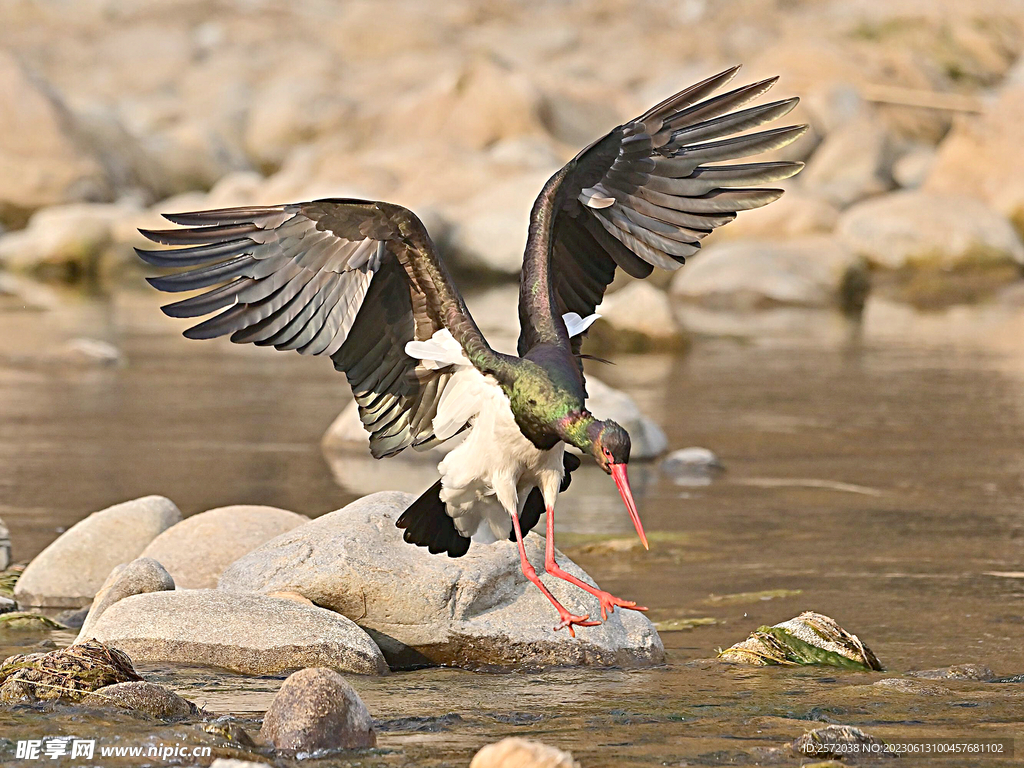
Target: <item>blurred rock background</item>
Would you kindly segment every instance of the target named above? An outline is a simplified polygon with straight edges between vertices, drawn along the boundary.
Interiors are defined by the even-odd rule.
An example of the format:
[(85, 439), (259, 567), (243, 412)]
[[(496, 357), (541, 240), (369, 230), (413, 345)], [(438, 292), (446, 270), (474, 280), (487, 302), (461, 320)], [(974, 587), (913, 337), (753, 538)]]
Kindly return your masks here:
[[(447, 3), (353, 0), (4, 0), (0, 16), (0, 269), (49, 279), (138, 284), (141, 271), (129, 248), (141, 242), (135, 228), (159, 226), (158, 212), (348, 196), (388, 199), (416, 210), (457, 270), (510, 283), (518, 274), (529, 208), (546, 177), (588, 142), (682, 87), (740, 61), (742, 81), (780, 74), (773, 97), (802, 96), (793, 118), (813, 128), (783, 156), (808, 162), (780, 202), (747, 214), (706, 241), (704, 252), (643, 300), (666, 318), (647, 331), (620, 308), (608, 312), (635, 335), (675, 338), (680, 329), (714, 330), (707, 313), (748, 312), (777, 306), (832, 307), (856, 315), (871, 289), (925, 308), (975, 300), (1020, 300), (1024, 218), (1024, 3), (1013, 0), (731, 0), (456, 1)], [(0, 292), (31, 297), (31, 282), (8, 278)]]

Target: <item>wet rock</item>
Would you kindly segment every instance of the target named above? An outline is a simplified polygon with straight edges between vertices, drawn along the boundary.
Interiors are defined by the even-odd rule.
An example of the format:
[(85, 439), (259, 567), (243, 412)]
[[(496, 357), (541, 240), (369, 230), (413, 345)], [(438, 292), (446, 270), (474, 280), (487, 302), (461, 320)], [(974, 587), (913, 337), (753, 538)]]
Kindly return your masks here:
[[(552, 631), (556, 618), (549, 602), (521, 573), (517, 548), (511, 541), (488, 545), (473, 544), (465, 556), (455, 559), (429, 554), (425, 549), (405, 543), (395, 521), (415, 497), (398, 491), (371, 495), (276, 538), (228, 567), (221, 579), (219, 589), (237, 592), (295, 591), (318, 604), (352, 618), (370, 632), (393, 667), (444, 664), (473, 668), (564, 665), (639, 666), (661, 663), (665, 654), (654, 627), (641, 613), (617, 611), (602, 626), (578, 630), (577, 639)], [(594, 598), (565, 582), (548, 577), (544, 582), (571, 611), (600, 615)], [(543, 539), (533, 534), (526, 539), (528, 555), (536, 567), (543, 563)], [(564, 569), (585, 580), (588, 576), (572, 562), (560, 556)]]
[(144, 681), (130, 681), (103, 687), (87, 695), (81, 702), (83, 706), (105, 708), (116, 707), (163, 720), (178, 720), (199, 715), (200, 711), (198, 707), (167, 688)]
[(325, 666), (342, 671), (364, 674), (384, 674), (388, 666), (371, 639), (351, 621), (326, 609), (306, 606), (294, 601), (253, 594), (243, 594), (214, 590), (176, 590), (134, 595), (114, 603), (99, 618), (90, 630), (97, 639), (123, 650), (138, 661), (158, 661), (223, 668), (250, 675), (270, 674), (306, 666)]
[(97, 642), (89, 642), (46, 653), (35, 653), (8, 657), (0, 667), (0, 702), (8, 704), (36, 700), (78, 703), (89, 693), (113, 684), (141, 680), (132, 665), (130, 658), (120, 651)]
[(12, 558), (12, 548), (9, 530), (3, 520), (0, 518), (0, 571), (6, 569), (10, 566)]
[(0, 596), (13, 599), (15, 587), (17, 583), (24, 571), (26, 566), (20, 563), (9, 566), (0, 572)]
[(81, 642), (91, 639), (93, 628), (100, 617), (109, 607), (118, 601), (132, 595), (162, 591), (175, 590), (175, 581), (159, 562), (149, 557), (141, 557), (125, 565), (118, 565), (113, 569), (94, 599), (76, 641)]
[(211, 510), (189, 517), (160, 534), (147, 546), (141, 555), (158, 561), (173, 576), (174, 584), (183, 589), (216, 588), (219, 576), (228, 565), (270, 539), (307, 522), (310, 518), (285, 510), (266, 506), (234, 505)]
[(223, 758), (217, 758), (211, 764), (210, 768), (265, 768), (267, 764), (235, 759)]
[[(205, 723), (202, 727), (204, 732), (214, 735), (231, 744), (247, 751), (255, 751), (258, 747), (255, 741), (244, 728), (232, 720), (230, 716), (222, 716)], [(250, 764), (242, 762), (245, 766)]]
[(57, 629), (65, 629), (66, 627), (54, 620), (40, 614), (26, 612), (14, 611), (0, 614), (0, 629), (27, 631), (47, 631)]
[(333, 670), (324, 668), (307, 668), (293, 674), (285, 681), (273, 700), (265, 716), (260, 733), (264, 740), (272, 744), (275, 749), (306, 753), (328, 750), (369, 748), (377, 745), (371, 716), (357, 693), (343, 677)]
[(817, 148), (799, 178), (800, 184), (813, 195), (824, 199), (840, 208), (844, 208), (859, 200), (885, 192), (893, 186), (890, 170), (895, 154), (887, 130), (881, 122), (872, 116), (864, 114), (829, 133)]
[(521, 270), (532, 205), (547, 179), (558, 169), (556, 167), (527, 172), (495, 182), (463, 206), (453, 209), (451, 216), (452, 227), (448, 239), (455, 263), (468, 269), (517, 276)]
[(997, 679), (995, 674), (989, 667), (979, 664), (968, 663), (954, 665), (943, 668), (907, 672), (906, 676), (924, 679), (945, 680), (959, 680), (988, 682)]
[(662, 454), (668, 448), (668, 441), (664, 432), (656, 422), (642, 413), (634, 400), (627, 394), (611, 387), (593, 376), (587, 376), (588, 401), (586, 406), (599, 419), (610, 419), (615, 421), (629, 432), (631, 440), (631, 450), (630, 457), (632, 461), (652, 459)]
[(874, 265), (888, 269), (899, 269), (904, 267), (955, 270), (959, 268), (994, 266), (1024, 262), (1024, 244), (1005, 217), (979, 200), (960, 195), (944, 195), (919, 191), (901, 191), (860, 203), (844, 213), (838, 225), (837, 234), (846, 247), (865, 258)]
[(936, 685), (932, 685), (915, 680), (910, 680), (902, 678), (886, 678), (875, 682), (871, 686), (882, 690), (924, 696), (938, 696), (951, 693), (950, 689)]
[(31, 211), (46, 206), (75, 201), (103, 198), (109, 191), (103, 168), (97, 160), (81, 150), (74, 134), (71, 114), (55, 91), (29, 74), (11, 54), (4, 51), (0, 53), (0, 104), (17, 105), (17, 109), (6, 109), (0, 116), (0, 201), (0, 222), (21, 226)]
[(140, 209), (135, 202), (128, 200), (116, 203), (77, 203), (43, 208), (32, 215), (24, 229), (10, 232), (0, 237), (0, 262), (9, 268), (26, 271), (48, 270), (72, 276), (97, 273), (100, 260), (114, 242), (114, 227), (120, 219), (137, 214)]
[(856, 636), (849, 633), (828, 616), (812, 612), (804, 612), (795, 618), (770, 627), (762, 626), (747, 639), (719, 653), (719, 658), (725, 661), (757, 666), (766, 666), (783, 664), (824, 665), (858, 669), (882, 670), (881, 664), (872, 652)]
[(601, 317), (588, 332), (589, 346), (595, 349), (611, 349), (629, 351), (645, 351), (653, 349), (670, 349), (683, 346), (685, 342), (684, 334), (674, 316), (667, 294), (647, 282), (637, 281), (628, 284), (619, 290), (607, 295), (596, 311)]
[(851, 748), (859, 750), (863, 757), (870, 753), (879, 756), (883, 755), (884, 741), (855, 727), (843, 725), (829, 725), (808, 732), (799, 737), (790, 744), (792, 751), (802, 756), (821, 758), (841, 758), (858, 754), (849, 752)]
[(19, 579), (13, 592), (20, 605), (62, 608), (77, 608), (89, 605), (115, 566), (134, 560), (157, 535), (181, 520), (181, 513), (170, 499), (159, 496), (148, 496), (119, 504), (92, 514), (74, 525), (39, 554), (29, 565)]
[(12, 612), (17, 610), (17, 603), (12, 598), (0, 597), (0, 614)]
[(930, 193), (968, 197), (983, 201), (1000, 213), (1019, 223), (1024, 206), (1024, 159), (1019, 150), (1024, 143), (1024, 81), (1012, 83), (1001, 91), (996, 102), (987, 108), (982, 115), (961, 118), (939, 146), (935, 160), (922, 188)]
[(700, 486), (710, 484), (716, 476), (720, 475), (725, 469), (716, 455), (708, 449), (699, 447), (688, 447), (671, 452), (662, 461), (660, 465), (661, 471), (672, 478), (677, 485), (685, 485)]
[(539, 742), (515, 737), (510, 737), (486, 746), (476, 753), (470, 764), (470, 768), (579, 768), (579, 764), (570, 753)]
[(54, 620), (69, 629), (80, 629), (84, 624), (90, 611), (89, 607), (80, 609), (71, 609), (63, 611), (57, 614)]
[(853, 310), (858, 300), (862, 307), (864, 296), (850, 296), (849, 289), (858, 279), (865, 280), (863, 265), (854, 252), (832, 239), (824, 236), (807, 236), (784, 241), (772, 242), (742, 240), (725, 242), (708, 248), (676, 275), (671, 284), (671, 293), (674, 297), (709, 308), (739, 311), (783, 305), (810, 307), (839, 307)]

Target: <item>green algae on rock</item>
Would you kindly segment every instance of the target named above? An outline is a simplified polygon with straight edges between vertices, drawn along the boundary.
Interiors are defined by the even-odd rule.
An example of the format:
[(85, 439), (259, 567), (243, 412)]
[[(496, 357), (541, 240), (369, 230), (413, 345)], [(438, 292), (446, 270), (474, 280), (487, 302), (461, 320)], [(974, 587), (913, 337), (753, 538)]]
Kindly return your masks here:
[(30, 630), (38, 631), (42, 630), (65, 629), (64, 625), (45, 616), (35, 613), (14, 611), (0, 614), (0, 630)]
[(117, 683), (142, 680), (135, 670), (129, 657), (121, 651), (93, 641), (46, 653), (19, 654), (6, 659), (0, 667), (0, 703), (10, 704), (22, 701), (49, 700), (76, 704), (91, 692)]
[(718, 653), (719, 660), (757, 666), (786, 665), (826, 665), (861, 670), (881, 670), (882, 666), (874, 653), (855, 636), (846, 631), (828, 616), (807, 611), (792, 619), (770, 627), (761, 626), (744, 641)]

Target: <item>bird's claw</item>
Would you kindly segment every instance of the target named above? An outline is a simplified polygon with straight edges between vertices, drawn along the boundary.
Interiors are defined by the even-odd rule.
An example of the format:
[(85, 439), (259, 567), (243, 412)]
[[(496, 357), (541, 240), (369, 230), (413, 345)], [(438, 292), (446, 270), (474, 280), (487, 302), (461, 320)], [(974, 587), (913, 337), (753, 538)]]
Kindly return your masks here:
[(601, 622), (595, 621), (589, 621), (589, 614), (582, 616), (573, 615), (567, 612), (561, 615), (561, 622), (553, 628), (555, 632), (563, 628), (568, 628), (571, 637), (575, 638), (575, 632), (572, 626), (590, 627), (599, 626)]
[(616, 607), (620, 607), (638, 611), (648, 611), (646, 607), (637, 605), (634, 601), (625, 600), (614, 596), (609, 593), (604, 593), (598, 596), (600, 604), (602, 620), (607, 620), (608, 616), (613, 613)]

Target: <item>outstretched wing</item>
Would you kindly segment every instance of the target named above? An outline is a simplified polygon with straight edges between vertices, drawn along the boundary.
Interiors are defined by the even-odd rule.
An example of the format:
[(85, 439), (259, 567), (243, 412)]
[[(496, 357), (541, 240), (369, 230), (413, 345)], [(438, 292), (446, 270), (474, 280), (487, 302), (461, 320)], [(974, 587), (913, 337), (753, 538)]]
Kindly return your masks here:
[[(637, 278), (647, 277), (655, 268), (677, 270), (709, 233), (735, 218), (737, 212), (766, 205), (781, 196), (782, 190), (756, 186), (791, 177), (803, 167), (797, 162), (722, 164), (785, 146), (803, 134), (807, 126), (791, 126), (753, 133), (743, 132), (786, 115), (799, 101), (793, 98), (744, 109), (737, 109), (768, 91), (778, 78), (760, 81), (708, 99), (711, 94), (734, 77), (737, 66), (679, 92), (637, 118), (617, 128), (581, 152), (548, 182), (534, 207), (530, 240), (524, 262), (520, 312), (522, 330), (519, 342), (520, 355), (539, 342), (567, 338), (557, 321), (567, 311), (588, 317), (601, 302), (618, 266)], [(581, 337), (572, 340), (573, 353), (579, 353)], [(537, 282), (546, 282), (548, 290), (538, 289)]]
[(143, 260), (157, 266), (190, 268), (170, 275), (148, 279), (154, 287), (167, 292), (202, 290), (199, 294), (162, 308), (168, 316), (190, 318), (219, 313), (184, 331), (187, 338), (206, 339), (230, 334), (231, 341), (331, 357), (337, 369), (347, 374), (375, 457), (389, 456), (411, 445), (421, 446), (434, 440), (433, 419), (451, 371), (428, 365), (406, 353), (407, 343), (427, 340), (444, 328), (450, 332), (473, 364), (487, 373), (502, 364), (478, 330), (419, 219), (405, 208), (385, 203), (356, 200), (321, 200), (302, 204), (228, 209), (167, 215), (168, 220), (187, 228), (141, 232), (151, 241), (180, 248), (169, 250), (137, 250)]

